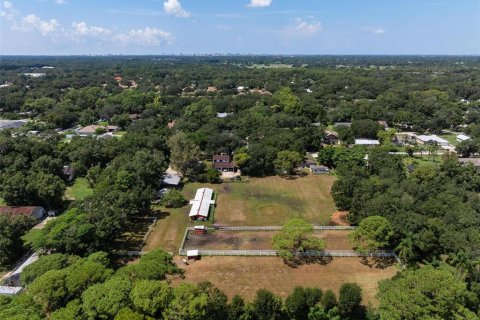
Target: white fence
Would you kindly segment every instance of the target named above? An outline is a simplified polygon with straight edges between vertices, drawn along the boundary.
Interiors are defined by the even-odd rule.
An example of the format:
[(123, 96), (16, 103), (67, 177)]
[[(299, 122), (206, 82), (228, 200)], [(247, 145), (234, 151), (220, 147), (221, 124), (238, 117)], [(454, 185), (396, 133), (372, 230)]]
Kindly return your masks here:
[[(352, 250), (325, 250), (323, 251), (314, 251), (300, 252), (296, 255), (304, 257), (373, 257), (396, 258), (395, 252), (385, 250), (367, 253), (362, 253)], [(278, 256), (278, 251), (274, 250), (198, 250), (200, 256)], [(180, 250), (179, 255), (183, 256), (187, 256), (187, 250)]]
[[(216, 226), (215, 229), (222, 231), (280, 231), (282, 228), (282, 226)], [(314, 226), (315, 231), (316, 230), (353, 230), (357, 227), (353, 226)]]

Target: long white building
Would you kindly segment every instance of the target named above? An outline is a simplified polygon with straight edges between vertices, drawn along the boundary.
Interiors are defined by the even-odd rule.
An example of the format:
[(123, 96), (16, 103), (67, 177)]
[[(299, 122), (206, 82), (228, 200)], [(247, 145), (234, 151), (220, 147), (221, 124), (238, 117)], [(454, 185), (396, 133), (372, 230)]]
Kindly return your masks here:
[(201, 188), (196, 190), (196, 194), (194, 199), (190, 200), (190, 204), (192, 205), (189, 215), (191, 220), (197, 220), (204, 221), (208, 219), (209, 212), (210, 206), (215, 204), (215, 200), (212, 199), (213, 195), (213, 190), (209, 188)]

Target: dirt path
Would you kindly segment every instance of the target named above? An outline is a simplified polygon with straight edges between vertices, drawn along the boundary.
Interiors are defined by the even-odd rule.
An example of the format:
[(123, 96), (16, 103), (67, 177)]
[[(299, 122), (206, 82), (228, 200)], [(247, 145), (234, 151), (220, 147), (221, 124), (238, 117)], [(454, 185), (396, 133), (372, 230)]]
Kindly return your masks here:
[(348, 211), (337, 211), (333, 213), (331, 219), (331, 224), (341, 226), (348, 226), (352, 225), (347, 221)]

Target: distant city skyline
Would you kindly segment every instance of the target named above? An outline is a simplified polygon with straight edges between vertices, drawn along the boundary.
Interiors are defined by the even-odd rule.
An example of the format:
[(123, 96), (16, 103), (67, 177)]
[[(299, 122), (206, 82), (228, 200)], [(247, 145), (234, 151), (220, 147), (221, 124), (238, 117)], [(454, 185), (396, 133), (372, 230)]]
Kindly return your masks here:
[(185, 54), (273, 54), (292, 55), (296, 54), (395, 55), (480, 55), (480, 0), (406, 0), (402, 1), (358, 0), (172, 0), (115, 1), (70, 0), (10, 0), (0, 2), (0, 55), (98, 55), (115, 54), (136, 55)]

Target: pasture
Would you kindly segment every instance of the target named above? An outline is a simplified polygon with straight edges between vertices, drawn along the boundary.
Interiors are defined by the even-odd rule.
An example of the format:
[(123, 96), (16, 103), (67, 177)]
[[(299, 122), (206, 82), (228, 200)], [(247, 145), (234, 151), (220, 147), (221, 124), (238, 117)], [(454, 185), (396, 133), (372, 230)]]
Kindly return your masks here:
[(363, 304), (376, 303), (375, 296), (379, 280), (390, 278), (396, 274), (397, 270), (394, 264), (390, 262), (380, 268), (364, 263), (363, 258), (334, 258), (329, 262), (324, 264), (318, 263), (307, 264), (291, 267), (284, 263), (280, 257), (205, 257), (188, 265), (183, 264), (180, 257), (175, 257), (176, 264), (185, 270), (185, 279), (175, 277), (171, 279), (175, 285), (183, 281), (197, 283), (203, 281), (209, 281), (226, 293), (230, 299), (237, 293), (248, 300), (252, 300), (258, 289), (265, 288), (284, 298), (290, 294), (295, 286), (317, 287), (323, 290), (332, 289), (337, 293), (342, 284), (348, 282), (355, 282), (363, 288)]
[[(296, 217), (301, 218), (317, 225), (325, 225), (330, 224), (331, 215), (336, 210), (330, 192), (335, 176), (324, 175), (326, 176), (309, 176), (291, 179), (277, 177), (257, 178), (250, 179), (248, 183), (227, 183), (219, 184), (191, 183), (184, 186), (182, 192), (187, 199), (192, 199), (197, 188), (206, 187), (214, 189), (217, 194), (215, 213), (215, 224), (234, 226), (255, 226), (282, 225), (290, 219)], [(168, 251), (177, 251), (186, 227), (195, 225), (189, 221), (188, 213), (191, 206), (187, 205), (181, 208), (175, 209), (155, 206), (159, 219), (143, 250), (147, 251), (157, 248), (162, 248)], [(210, 222), (197, 224), (212, 225)]]

